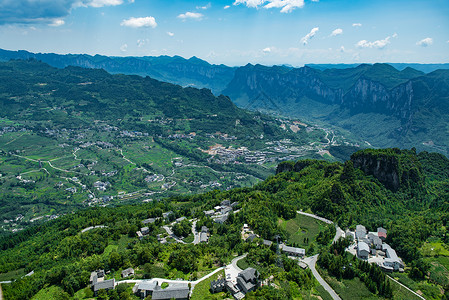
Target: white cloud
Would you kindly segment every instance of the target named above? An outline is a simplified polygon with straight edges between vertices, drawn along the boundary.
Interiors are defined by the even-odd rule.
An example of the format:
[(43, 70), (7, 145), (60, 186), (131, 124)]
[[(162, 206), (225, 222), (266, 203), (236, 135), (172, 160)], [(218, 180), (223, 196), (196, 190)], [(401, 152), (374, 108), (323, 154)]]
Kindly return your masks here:
[(120, 48), (120, 49), (122, 52), (126, 52), (128, 47), (128, 45), (127, 44), (123, 44)]
[(341, 46), (339, 50), (340, 52), (344, 53), (345, 51), (345, 47), (343, 46)]
[(281, 13), (288, 13), (292, 11), (297, 8), (302, 8), (304, 5), (304, 0), (235, 0), (234, 5), (244, 4), (248, 7), (254, 8), (258, 8), (258, 7), (263, 5), (263, 7), (267, 9), (274, 8), (281, 8)]
[(172, 32), (167, 32), (167, 34), (171, 37), (175, 36), (174, 35), (174, 33)]
[(270, 53), (271, 52), (271, 48), (269, 47), (265, 48), (262, 50), (264, 53)]
[(356, 46), (359, 48), (376, 48), (381, 49), (385, 48), (389, 43), (390, 45), (390, 39), (393, 37), (393, 38), (397, 37), (397, 34), (394, 34), (393, 36), (389, 36), (382, 40), (377, 40), (373, 42), (370, 42), (366, 40), (362, 40), (357, 43)]
[(156, 21), (154, 17), (148, 16), (150, 17), (144, 17), (136, 18), (132, 17), (128, 19), (122, 21), (120, 25), (123, 26), (135, 28), (146, 27), (150, 27), (155, 28), (157, 25)]
[(50, 25), (48, 26), (57, 27), (61, 26), (65, 24), (65, 21), (62, 19), (54, 19), (52, 23), (48, 24)]
[(196, 6), (196, 9), (200, 10), (198, 9), (206, 10), (210, 8), (211, 7), (211, 3), (206, 4), (208, 5), (202, 6)]
[(222, 8), (226, 9), (229, 9), (230, 7), (231, 6), (227, 5)]
[(312, 0), (312, 2), (319, 2), (319, 0)]
[(433, 39), (429, 37), (427, 38), (425, 38), (417, 42), (416, 45), (420, 46), (425, 47), (429, 46), (433, 44)]
[(176, 17), (184, 20), (189, 19), (193, 19), (200, 20), (202, 19), (204, 15), (200, 13), (188, 12), (179, 15)]
[(352, 27), (360, 27), (363, 25), (360, 23), (354, 23), (353, 22)]
[(99, 8), (99, 7), (110, 6), (115, 6), (123, 4), (123, 0), (92, 0), (88, 2), (83, 5)]
[(319, 27), (316, 27), (312, 29), (307, 35), (302, 38), (301, 38), (300, 42), (304, 45), (307, 45), (310, 39), (312, 39), (319, 30)]
[(138, 39), (137, 42), (137, 46), (139, 47), (143, 47), (144, 45), (149, 43), (149, 39)]
[(335, 36), (340, 35), (344, 32), (343, 31), (341, 28), (336, 28), (338, 29), (333, 30), (331, 34), (331, 36)]
[(261, 5), (265, 2), (267, 2), (264, 0), (236, 0), (233, 5), (245, 4), (248, 7), (256, 8)]

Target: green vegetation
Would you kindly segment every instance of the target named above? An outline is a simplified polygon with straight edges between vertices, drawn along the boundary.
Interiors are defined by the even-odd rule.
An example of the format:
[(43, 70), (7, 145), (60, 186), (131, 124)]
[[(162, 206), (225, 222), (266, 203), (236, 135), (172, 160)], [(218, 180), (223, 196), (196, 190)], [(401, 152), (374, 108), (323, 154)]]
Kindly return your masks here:
[[(58, 70), (36, 60), (0, 62), (0, 171), (0, 217), (2, 221), (0, 236), (22, 230), (28, 226), (90, 206), (105, 205), (118, 205), (156, 200), (170, 196), (201, 193), (216, 189), (222, 190), (251, 186), (273, 174), (276, 162), (292, 155), (304, 157), (317, 157), (316, 152), (328, 146), (320, 144), (310, 147), (309, 143), (324, 139), (325, 133), (322, 129), (292, 131), (293, 120), (272, 117), (239, 109), (225, 96), (216, 97), (206, 89), (185, 88), (137, 76), (111, 75), (102, 70), (82, 69), (74, 66)], [(279, 147), (287, 149), (282, 151), (274, 151)]]
[[(419, 290), (430, 299), (442, 298), (444, 287), (440, 278), (444, 275), (445, 253), (426, 252), (427, 245), (441, 245), (442, 249), (447, 245), (446, 229), (448, 218), (448, 190), (444, 189), (446, 179), (438, 168), (447, 164), (445, 156), (439, 156), (440, 161), (423, 169), (420, 162), (426, 160), (427, 153), (416, 154), (413, 150), (364, 151), (354, 155), (353, 159), (365, 159), (366, 171), (353, 167), (357, 162), (335, 163), (313, 160), (282, 163), (278, 168), (278, 174), (250, 188), (216, 191), (190, 196), (179, 196), (137, 205), (85, 209), (27, 229), (1, 240), (0, 272), (4, 273), (24, 268), (26, 273), (34, 269), (35, 274), (5, 286), (4, 292), (8, 299), (30, 298), (44, 288), (57, 285), (71, 296), (85, 288), (91, 271), (100, 268), (110, 271), (109, 278), (118, 278), (120, 271), (128, 267), (136, 268), (136, 278), (180, 278), (194, 280), (231, 261), (235, 254), (249, 253), (242, 263), (258, 269), (263, 279), (273, 276), (272, 282), (281, 288), (276, 297), (292, 298), (310, 294), (315, 284), (310, 271), (301, 269), (296, 262), (281, 254), (283, 270), (278, 267), (275, 247), (260, 246), (258, 238), (251, 242), (243, 242), (240, 235), (244, 223), (262, 238), (272, 240), (278, 235), (284, 242), (292, 241), (300, 227), (307, 227), (315, 234), (310, 237), (321, 251), (319, 263), (328, 273), (350, 287), (356, 287), (368, 297), (379, 295), (394, 297), (395, 289), (378, 267), (352, 258), (344, 250), (344, 241), (329, 246), (334, 235), (333, 226), (321, 227), (309, 220), (297, 216), (296, 210), (312, 211), (337, 222), (343, 228), (363, 224), (370, 230), (382, 226), (388, 230), (388, 242), (404, 260), (407, 267), (405, 274), (398, 274), (399, 280), (414, 290)], [(173, 211), (173, 218), (184, 216), (188, 219), (198, 218), (200, 225), (208, 225), (211, 235), (208, 244), (197, 245), (172, 243), (160, 244), (155, 237), (161, 232), (162, 220), (149, 225), (150, 234), (140, 241), (134, 234), (142, 226), (141, 221), (149, 217), (156, 217), (169, 210)], [(225, 224), (212, 224), (203, 212), (220, 204), (223, 200), (238, 201), (240, 212), (230, 215)], [(385, 169), (403, 175), (396, 191), (390, 189), (372, 174), (369, 166), (377, 159), (386, 161)], [(268, 297), (279, 290), (265, 287), (247, 297)], [(83, 228), (101, 224), (108, 227), (92, 229), (81, 234)], [(432, 259), (440, 259), (441, 263), (432, 265)], [(349, 293), (349, 289), (342, 287), (342, 293)], [(186, 222), (179, 227), (192, 226)], [(413, 176), (415, 169), (420, 176)]]
[(210, 291), (210, 284), (211, 282), (220, 278), (225, 278), (225, 271), (221, 271), (202, 281), (195, 286), (192, 295), (190, 299), (194, 300), (211, 299), (220, 299), (224, 298), (225, 294), (224, 292), (213, 294)]

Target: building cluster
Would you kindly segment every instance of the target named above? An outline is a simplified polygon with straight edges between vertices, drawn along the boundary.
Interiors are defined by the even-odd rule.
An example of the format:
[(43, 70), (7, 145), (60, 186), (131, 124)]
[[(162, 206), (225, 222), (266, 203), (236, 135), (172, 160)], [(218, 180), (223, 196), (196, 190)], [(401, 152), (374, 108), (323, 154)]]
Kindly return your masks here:
[(230, 212), (232, 212), (234, 208), (238, 205), (238, 202), (233, 202), (232, 204), (230, 200), (224, 200), (217, 206), (215, 206), (213, 210), (204, 211), (205, 216), (207, 217), (211, 217), (216, 223), (221, 224), (225, 223), (228, 218)]
[(366, 228), (362, 225), (357, 225), (355, 232), (347, 231), (345, 236), (356, 242), (357, 257), (361, 259), (365, 259), (371, 262), (377, 263), (383, 270), (391, 272), (396, 271), (403, 271), (404, 267), (404, 264), (393, 248), (385, 242), (387, 235), (387, 230), (381, 227), (377, 228), (377, 232), (367, 232)]
[(108, 182), (96, 181), (93, 185), (97, 190), (102, 191), (106, 191), (107, 187), (110, 186), (110, 182)]
[(260, 284), (259, 280), (260, 274), (256, 269), (252, 268), (247, 268), (239, 273), (236, 279), (236, 282), (231, 281), (233, 280), (218, 279), (210, 283), (210, 292), (215, 293), (227, 291), (237, 300), (243, 299), (247, 293), (256, 290)]

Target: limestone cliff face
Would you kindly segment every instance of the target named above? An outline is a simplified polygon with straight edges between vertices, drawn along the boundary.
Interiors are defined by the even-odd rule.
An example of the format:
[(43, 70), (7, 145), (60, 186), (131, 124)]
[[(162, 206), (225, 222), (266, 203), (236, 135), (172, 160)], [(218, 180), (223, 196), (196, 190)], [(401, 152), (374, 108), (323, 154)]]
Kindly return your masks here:
[(354, 167), (362, 170), (365, 174), (374, 176), (376, 178), (387, 188), (393, 191), (396, 191), (402, 188), (408, 188), (416, 190), (420, 190), (424, 183), (424, 178), (422, 174), (422, 168), (416, 154), (415, 150), (400, 150), (396, 148), (391, 149), (381, 149), (377, 150), (371, 149), (364, 150), (354, 153), (351, 157)]
[(399, 189), (400, 185), (399, 163), (397, 158), (393, 156), (383, 155), (379, 156), (367, 155), (358, 155), (351, 158), (353, 162), (355, 168), (361, 169), (365, 174), (374, 176), (376, 178), (384, 185), (391, 190), (395, 191)]
[[(263, 95), (280, 108), (289, 99), (300, 99), (304, 97), (327, 104), (338, 105), (344, 109), (349, 109), (352, 114), (363, 113), (379, 113), (394, 116), (401, 120), (403, 129), (407, 129), (413, 116), (414, 87), (412, 79), (391, 89), (379, 82), (361, 76), (357, 79), (347, 88), (332, 88), (323, 79), (319, 71), (308, 67), (293, 69), (288, 69), (280, 67), (272, 68), (260, 66), (247, 65), (236, 70), (234, 78), (223, 93), (234, 99), (245, 99), (249, 102)], [(238, 103), (244, 106), (246, 103)]]

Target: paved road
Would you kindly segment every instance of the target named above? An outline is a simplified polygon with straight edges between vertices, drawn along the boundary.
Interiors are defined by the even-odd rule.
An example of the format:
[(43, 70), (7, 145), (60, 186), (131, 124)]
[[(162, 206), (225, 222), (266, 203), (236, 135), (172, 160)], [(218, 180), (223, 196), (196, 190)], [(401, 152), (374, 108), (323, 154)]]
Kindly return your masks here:
[(332, 243), (335, 243), (340, 237), (344, 237), (345, 235), (344, 231), (340, 228), (341, 227), (336, 226), (336, 234), (334, 238)]
[(179, 239), (171, 230), (166, 224), (164, 227), (163, 225), (163, 227), (169, 236), (174, 239), (178, 242), (181, 243), (186, 244), (183, 240)]
[(304, 262), (309, 266), (314, 276), (323, 287), (330, 295), (334, 300), (341, 300), (341, 299), (338, 295), (327, 283), (320, 275), (316, 269), (315, 267), (318, 256), (318, 254), (311, 257), (304, 258)]
[(247, 252), (246, 254), (240, 256), (233, 259), (230, 264), (226, 266), (225, 270), (226, 280), (229, 280), (236, 284), (236, 279), (238, 275), (242, 270), (242, 269), (238, 267), (237, 262), (241, 259), (245, 258), (247, 256)]
[(180, 280), (174, 280), (162, 278), (155, 278), (143, 280), (138, 279), (136, 280), (124, 280), (118, 281), (117, 280), (116, 285), (126, 283), (134, 283), (134, 284), (143, 282), (144, 281), (154, 282), (155, 281), (159, 282), (159, 284), (163, 282), (166, 282), (170, 284), (184, 284), (187, 286), (190, 282), (192, 289), (192, 291), (195, 286), (196, 285), (202, 281), (210, 277), (224, 269), (226, 267), (220, 267), (213, 271), (198, 279), (194, 281)]
[(333, 224), (333, 221), (331, 221), (322, 217), (317, 216), (313, 214), (307, 213), (301, 211), (297, 211), (297, 213), (303, 215), (311, 217), (324, 222), (328, 224)]
[(3, 295), (1, 285), (0, 283), (0, 300), (3, 300)]
[(196, 226), (197, 220), (196, 220), (192, 222), (192, 232), (194, 236), (194, 239), (193, 244), (195, 245), (200, 243), (200, 235), (196, 230)]
[(108, 226), (102, 225), (96, 225), (98, 226), (93, 226), (85, 228), (86, 229), (81, 230), (81, 233), (83, 233), (90, 230), (97, 228), (103, 228)]

